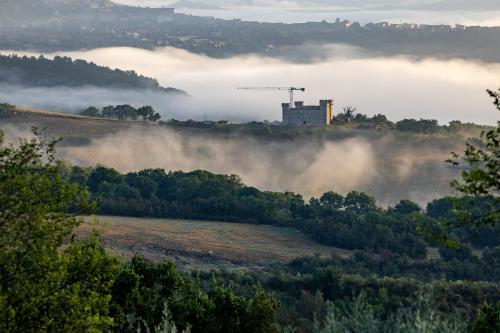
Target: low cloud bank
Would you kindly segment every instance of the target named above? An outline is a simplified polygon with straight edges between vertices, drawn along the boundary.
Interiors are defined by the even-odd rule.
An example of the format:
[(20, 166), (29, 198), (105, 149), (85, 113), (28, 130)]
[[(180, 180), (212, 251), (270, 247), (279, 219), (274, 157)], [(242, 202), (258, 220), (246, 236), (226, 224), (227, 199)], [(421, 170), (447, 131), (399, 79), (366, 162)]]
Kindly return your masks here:
[(332, 190), (344, 194), (353, 190), (365, 191), (375, 196), (381, 205), (391, 205), (406, 197), (422, 204), (449, 193), (449, 181), (457, 176), (457, 171), (450, 168), (444, 161), (452, 150), (461, 150), (463, 143), (449, 140), (421, 139), (405, 139), (398, 135), (388, 135), (365, 138), (361, 137), (335, 141), (326, 141), (318, 139), (298, 139), (293, 141), (265, 142), (247, 138), (235, 137), (226, 139), (175, 132), (164, 128), (153, 130), (129, 130), (92, 141), (91, 145), (76, 147), (62, 147), (59, 153), (61, 157), (79, 165), (92, 166), (99, 164), (115, 168), (123, 172), (137, 171), (147, 168), (159, 168), (184, 171), (207, 170), (215, 173), (240, 175), (246, 184), (265, 190), (280, 191), (291, 191), (302, 194), (307, 198)]
[(344, 105), (356, 105), (360, 112), (370, 115), (381, 113), (393, 120), (408, 118), (432, 118), (444, 123), (454, 120), (479, 123), (494, 124), (499, 119), (484, 90), (500, 87), (500, 65), (461, 60), (444, 60), (430, 59), (416, 60), (405, 57), (379, 57), (355, 48), (338, 45), (305, 45), (289, 51), (293, 60), (286, 60), (287, 54), (280, 58), (257, 56), (239, 56), (227, 59), (215, 59), (172, 48), (164, 48), (153, 51), (130, 48), (108, 48), (77, 52), (65, 52), (57, 54), (88, 60), (108, 67), (134, 70), (141, 74), (157, 78), (162, 85), (173, 86), (188, 92), (193, 98), (165, 98), (146, 93), (89, 89), (73, 90), (66, 89), (36, 90), (12, 89), (0, 92), (0, 99), (25, 105), (50, 103), (55, 106), (81, 106), (130, 103), (136, 105), (153, 105), (161, 112), (164, 119), (170, 118), (206, 120), (224, 119), (233, 121), (268, 120), (281, 120), (281, 103), (288, 100), (287, 92), (265, 91), (244, 91), (235, 89), (241, 86), (298, 86), (307, 88), (305, 93), (296, 94), (296, 100), (305, 100), (307, 104), (317, 104), (320, 99), (331, 98), (335, 100), (335, 111), (339, 113)]
[[(351, 138), (330, 140), (314, 137), (298, 137), (293, 140), (274, 141), (237, 136), (223, 137), (190, 131), (177, 131), (164, 126), (129, 127), (117, 133), (101, 136), (76, 146), (63, 142), (58, 149), (59, 157), (77, 165), (86, 166), (102, 165), (114, 168), (122, 172), (131, 172), (151, 168), (160, 168), (170, 171), (183, 171), (206, 170), (214, 173), (239, 175), (246, 184), (263, 190), (278, 191), (291, 191), (302, 194), (305, 198), (318, 197), (325, 192), (332, 191), (344, 194), (354, 190), (366, 192), (376, 197), (380, 205), (392, 205), (405, 198), (423, 204), (450, 193), (449, 182), (458, 177), (459, 170), (451, 167), (444, 161), (450, 157), (450, 151), (463, 151), (466, 138), (454, 137), (431, 137), (405, 134), (397, 132), (384, 134), (373, 132)], [(30, 137), (29, 124), (25, 126), (0, 126), (5, 133), (8, 142), (17, 142), (19, 137)]]
[[(110, 105), (116, 105), (129, 104), (135, 107), (140, 107), (146, 105), (150, 105), (162, 114), (164, 119), (171, 118), (181, 119), (196, 118), (200, 116), (198, 112), (194, 112), (195, 106), (190, 106), (193, 102), (191, 97), (182, 95), (163, 93), (150, 90), (109, 89), (89, 86), (76, 88), (72, 87), (25, 87), (13, 85), (0, 84), (0, 102), (7, 102), (22, 107), (30, 107), (52, 111), (70, 113), (78, 113), (90, 106), (94, 106), (100, 108)], [(211, 116), (218, 117), (215, 113)], [(182, 109), (178, 107), (182, 105)]]

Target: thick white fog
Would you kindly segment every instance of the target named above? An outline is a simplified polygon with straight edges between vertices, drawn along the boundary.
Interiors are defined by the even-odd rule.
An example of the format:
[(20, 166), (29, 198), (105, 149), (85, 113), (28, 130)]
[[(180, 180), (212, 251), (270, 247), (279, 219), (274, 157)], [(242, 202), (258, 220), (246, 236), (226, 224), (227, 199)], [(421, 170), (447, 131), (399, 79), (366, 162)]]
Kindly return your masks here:
[[(307, 198), (332, 190), (344, 194), (354, 190), (360, 190), (375, 196), (381, 205), (392, 205), (404, 198), (424, 205), (431, 200), (450, 194), (449, 182), (457, 176), (459, 170), (450, 168), (444, 161), (450, 156), (450, 152), (463, 150), (465, 143), (463, 138), (440, 138), (410, 137), (396, 133), (380, 135), (374, 133), (368, 136), (361, 135), (355, 138), (324, 140), (317, 138), (297, 138), (292, 141), (259, 140), (244, 136), (220, 137), (216, 135), (209, 136), (194, 132), (175, 131), (164, 126), (142, 128), (138, 126), (95, 138), (87, 145), (58, 147), (59, 157), (78, 165), (87, 166), (104, 165), (125, 172), (136, 171), (148, 168), (159, 168), (184, 171), (207, 170), (215, 173), (240, 175), (244, 183), (262, 190), (291, 191), (302, 194)], [(0, 124), (8, 142), (16, 142), (18, 137), (30, 137), (29, 124), (12, 126)]]
[(426, 24), (460, 24), (493, 26), (500, 25), (500, 2), (496, 0), (409, 0), (405, 1), (397, 0), (260, 0), (212, 0), (208, 1), (200, 0), (179, 1), (167, 0), (117, 0), (116, 2), (124, 4), (153, 7), (174, 6), (178, 12), (203, 16), (212, 16), (227, 19), (240, 18), (245, 20), (271, 22), (296, 22), (319, 21), (323, 20), (334, 21), (337, 17), (363, 23), (385, 21), (399, 23), (399, 21)]
[[(65, 52), (57, 54), (89, 60), (101, 65), (124, 69), (132, 69), (141, 74), (157, 78), (162, 85), (175, 87), (186, 91), (194, 97), (177, 99), (156, 94), (144, 94), (91, 88), (87, 89), (26, 89), (12, 87), (0, 89), (0, 100), (26, 106), (43, 107), (59, 110), (81, 108), (89, 105), (102, 106), (110, 104), (128, 103), (138, 106), (150, 104), (163, 114), (163, 118), (227, 120), (238, 121), (261, 120), (281, 120), (281, 103), (288, 100), (288, 92), (245, 91), (237, 90), (238, 86), (289, 86), (306, 87), (306, 92), (295, 95), (297, 100), (304, 100), (309, 104), (316, 104), (320, 99), (334, 98), (337, 112), (345, 105), (356, 105), (360, 112), (370, 115), (381, 113), (393, 120), (408, 118), (432, 118), (444, 123), (455, 120), (487, 124), (494, 124), (499, 118), (484, 90), (500, 87), (500, 64), (490, 64), (461, 60), (441, 60), (433, 59), (415, 60), (403, 57), (382, 57), (372, 56), (350, 47), (330, 45), (321, 47), (317, 61), (305, 63), (255, 56), (240, 56), (227, 59), (215, 59), (172, 48), (164, 48), (153, 51), (129, 48), (108, 48), (77, 52)], [(296, 54), (314, 54), (319, 47), (313, 46), (304, 46), (290, 52)]]
[(110, 89), (94, 87), (80, 87), (76, 88), (68, 87), (53, 87), (49, 88), (37, 87), (25, 87), (0, 84), (0, 101), (10, 103), (22, 107), (31, 107), (58, 112), (68, 112), (77, 113), (91, 106), (102, 107), (109, 105), (114, 105), (129, 104), (138, 107), (146, 105), (154, 105), (156, 109), (161, 110), (164, 115), (171, 118), (182, 119), (186, 117), (186, 113), (180, 112), (177, 106), (192, 103), (193, 99), (150, 91), (141, 91), (121, 89)]
[[(484, 90), (500, 87), (500, 64), (488, 64), (462, 60), (412, 59), (404, 57), (378, 57), (351, 47), (333, 45), (320, 47), (311, 45), (291, 50), (296, 61), (258, 56), (240, 56), (227, 59), (216, 59), (173, 48), (164, 48), (153, 51), (129, 48), (110, 48), (57, 54), (92, 61), (100, 65), (134, 70), (141, 74), (157, 78), (161, 84), (186, 90), (193, 97), (176, 97), (166, 94), (97, 88), (29, 88), (6, 86), (0, 87), (0, 100), (26, 106), (44, 107), (58, 111), (82, 109), (90, 105), (100, 106), (127, 103), (137, 106), (151, 104), (167, 119), (226, 119), (234, 121), (267, 120), (281, 120), (280, 103), (288, 100), (288, 92), (245, 91), (237, 90), (237, 86), (306, 86), (306, 92), (295, 97), (312, 104), (323, 98), (335, 98), (336, 112), (346, 105), (356, 105), (361, 112), (371, 115), (381, 112), (393, 120), (408, 118), (436, 118), (442, 123), (455, 120), (494, 124), (500, 118)], [(343, 193), (353, 190), (362, 190), (376, 196), (381, 204), (392, 204), (403, 197), (423, 204), (449, 192), (448, 182), (457, 174), (443, 162), (449, 157), (449, 152), (462, 150), (465, 142), (435, 142), (433, 138), (423, 142), (407, 140), (400, 136), (362, 137), (332, 142), (317, 142), (308, 140), (280, 144), (273, 142), (264, 143), (242, 138), (227, 140), (181, 134), (165, 129), (141, 131), (128, 129), (93, 141), (90, 145), (61, 148), (61, 157), (82, 165), (102, 164), (125, 171), (159, 167), (169, 170), (189, 170), (204, 169), (214, 172), (239, 174), (247, 184), (263, 189), (284, 191), (291, 190), (309, 196), (317, 196), (330, 189)], [(28, 126), (20, 132), (18, 128), (3, 128), (11, 139), (28, 135)]]

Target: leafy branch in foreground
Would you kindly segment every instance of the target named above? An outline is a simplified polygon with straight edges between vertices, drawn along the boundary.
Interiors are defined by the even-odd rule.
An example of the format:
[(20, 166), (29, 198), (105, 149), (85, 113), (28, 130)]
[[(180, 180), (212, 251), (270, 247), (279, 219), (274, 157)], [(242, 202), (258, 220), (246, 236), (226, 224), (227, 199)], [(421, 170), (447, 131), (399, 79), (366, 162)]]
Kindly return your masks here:
[[(460, 180), (455, 180), (451, 182), (451, 188), (470, 199), (471, 204), (464, 204), (467, 200), (458, 200), (454, 208), (457, 224), (447, 223), (444, 229), (446, 235), (446, 231), (456, 227), (467, 225), (474, 227), (480, 227), (487, 224), (493, 225), (497, 224), (500, 218), (500, 120), (496, 127), (487, 131), (483, 131), (479, 139), (474, 143), (467, 143), (464, 153), (463, 160), (466, 164), (466, 169), (462, 171)], [(487, 210), (482, 210), (479, 215), (472, 204), (476, 198), (490, 198), (493, 203), (489, 206)], [(493, 103), (500, 112), (500, 91), (494, 91), (488, 90), (488, 94), (494, 99)], [(461, 165), (459, 161), (461, 156), (456, 153), (452, 153), (453, 159), (446, 161), (455, 166)]]
[[(468, 169), (462, 172), (462, 181), (456, 180), (452, 182), (452, 188), (463, 194), (475, 196), (479, 196), (490, 195), (498, 197), (500, 194), (500, 122), (498, 122), (497, 127), (488, 131), (483, 131), (477, 145), (468, 142), (464, 155), (464, 160), (468, 165)], [(497, 92), (487, 91), (494, 99), (494, 104), (500, 112), (500, 90)], [(459, 158), (458, 154), (454, 153), (454, 157)], [(454, 164), (459, 163), (455, 161)]]
[(56, 141), (46, 142), (42, 135), (35, 130), (32, 139), (22, 139), (17, 146), (4, 144), (3, 133), (0, 133), (0, 332), (48, 332), (63, 331), (86, 332), (105, 331), (112, 325), (113, 319), (107, 315), (110, 296), (109, 291), (119, 267), (116, 259), (107, 255), (94, 236), (82, 241), (72, 241), (63, 248), (64, 243), (81, 221), (68, 212), (74, 211), (83, 212), (93, 211), (94, 206), (87, 191), (78, 185), (72, 184), (61, 177), (58, 163), (54, 157)]

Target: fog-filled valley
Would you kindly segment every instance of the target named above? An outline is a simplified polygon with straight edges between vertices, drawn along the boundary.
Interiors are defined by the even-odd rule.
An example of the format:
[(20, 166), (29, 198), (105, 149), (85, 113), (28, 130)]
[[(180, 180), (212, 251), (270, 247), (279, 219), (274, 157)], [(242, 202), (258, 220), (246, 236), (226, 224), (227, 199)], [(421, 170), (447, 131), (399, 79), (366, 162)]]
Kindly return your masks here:
[[(135, 92), (86, 87), (80, 87), (76, 89), (60, 87), (26, 89), (10, 86), (0, 90), (0, 100), (20, 105), (58, 110), (76, 111), (92, 105), (101, 106), (129, 103), (136, 106), (151, 105), (161, 113), (164, 119), (226, 120), (239, 122), (268, 120), (273, 121), (281, 119), (281, 103), (288, 100), (287, 92), (241, 91), (236, 88), (250, 86), (290, 86), (305, 87), (307, 92), (296, 94), (296, 100), (303, 100), (308, 104), (317, 104), (320, 99), (333, 98), (335, 103), (334, 113), (339, 113), (345, 105), (355, 105), (360, 112), (370, 115), (383, 114), (393, 121), (409, 118), (432, 118), (444, 123), (454, 120), (484, 124), (494, 124), (497, 118), (484, 90), (500, 85), (500, 64), (461, 60), (413, 59), (406, 57), (383, 57), (371, 54), (355, 48), (339, 45), (305, 45), (287, 50), (293, 59), (286, 54), (282, 57), (240, 56), (224, 59), (215, 59), (172, 48), (164, 48), (153, 51), (128, 48), (109, 48), (78, 52), (58, 52), (57, 54), (95, 62), (99, 65), (135, 71), (140, 74), (155, 78), (163, 85), (185, 90), (191, 97), (171, 96), (149, 92)], [(37, 55), (40, 53), (16, 52), (18, 54)], [(13, 51), (3, 51), (2, 54), (9, 54)]]
[(0, 0), (0, 333), (94, 332), (141, 333), (500, 333), (500, 4), (493, 0)]
[[(185, 171), (205, 170), (219, 174), (234, 174), (240, 176), (245, 184), (264, 190), (284, 192), (290, 191), (302, 194), (305, 198), (320, 197), (324, 192), (333, 191), (344, 194), (354, 190), (368, 193), (376, 197), (380, 205), (386, 206), (395, 204), (403, 198), (417, 202), (422, 205), (450, 193), (449, 183), (458, 173), (459, 169), (450, 167), (445, 161), (452, 151), (459, 151), (468, 136), (465, 132), (458, 136), (441, 137), (437, 135), (429, 137), (395, 132), (379, 134), (361, 131), (357, 134), (340, 135), (338, 139), (325, 139), (313, 136), (299, 137), (293, 140), (274, 141), (269, 138), (235, 135), (228, 138), (189, 131), (180, 131), (166, 127), (143, 128), (137, 125), (115, 133), (94, 138), (85, 144), (76, 146), (64, 144), (59, 150), (59, 156), (77, 165), (85, 166), (102, 165), (124, 172), (138, 171), (150, 168), (158, 168), (174, 171), (180, 170)], [(29, 126), (15, 125), (4, 126), (8, 140), (14, 143), (17, 137), (29, 136)], [(78, 135), (74, 128), (72, 138)], [(60, 121), (62, 128), (65, 121)]]
[[(281, 103), (288, 100), (288, 92), (237, 90), (238, 87), (279, 86), (290, 85), (307, 88), (304, 93), (296, 93), (295, 100), (305, 100), (307, 104), (317, 104), (320, 99), (334, 98), (334, 114), (341, 113), (344, 106), (355, 105), (358, 111), (370, 115), (383, 114), (393, 121), (409, 118), (437, 119), (442, 125), (454, 120), (482, 124), (494, 124), (497, 117), (486, 95), (486, 89), (500, 85), (500, 65), (461, 60), (413, 59), (406, 57), (383, 57), (355, 48), (342, 45), (307, 45), (288, 49), (294, 60), (285, 54), (281, 57), (239, 56), (226, 59), (216, 59), (173, 48), (163, 48), (152, 51), (129, 48), (108, 48), (77, 52), (61, 52), (43, 55), (51, 59), (56, 55), (82, 59), (104, 66), (134, 71), (141, 75), (156, 78), (162, 86), (171, 86), (186, 91), (189, 95), (163, 93), (151, 90), (138, 90), (85, 86), (76, 87), (52, 86), (25, 87), (5, 84), (0, 91), (0, 100), (13, 104), (62, 112), (78, 112), (90, 106), (103, 107), (109, 105), (129, 104), (135, 106), (152, 105), (164, 119), (211, 121), (226, 120), (237, 123), (281, 120)], [(238, 174), (246, 184), (267, 190), (296, 192), (310, 198), (331, 190), (344, 194), (352, 190), (364, 191), (376, 197), (381, 205), (392, 205), (403, 197), (423, 204), (449, 193), (449, 182), (459, 173), (444, 163), (452, 151), (460, 150), (467, 138), (479, 133), (462, 133), (458, 140), (453, 137), (422, 137), (398, 133), (376, 134), (349, 134), (347, 138), (330, 141), (312, 137), (277, 143), (266, 139), (262, 145), (248, 138), (236, 136), (229, 139), (191, 135), (166, 129), (148, 130), (129, 129), (93, 139), (90, 145), (62, 149), (61, 156), (76, 164), (89, 166), (101, 164), (126, 172), (152, 168), (189, 171), (200, 169), (222, 174)], [(40, 53), (23, 52), (19, 55), (36, 56)], [(23, 126), (25, 134), (29, 126)], [(9, 135), (15, 132), (9, 127)]]
[(366, 192), (375, 197), (382, 206), (394, 205), (403, 198), (417, 202), (424, 206), (430, 201), (450, 194), (449, 183), (459, 172), (445, 163), (448, 153), (461, 148), (461, 142), (451, 140), (407, 138), (389, 135), (376, 138), (355, 138), (331, 141), (301, 139), (290, 142), (265, 142), (236, 137), (228, 140), (206, 137), (198, 137), (188, 134), (178, 134), (167, 131), (142, 132), (129, 131), (93, 141), (93, 145), (61, 149), (61, 156), (79, 165), (90, 165), (102, 164), (124, 172), (137, 171), (149, 168), (159, 168), (176, 171), (206, 170), (219, 174), (234, 174), (240, 176), (245, 184), (264, 190), (284, 192), (291, 191), (302, 195), (306, 198), (319, 197), (325, 192), (334, 191), (344, 195), (353, 190)]

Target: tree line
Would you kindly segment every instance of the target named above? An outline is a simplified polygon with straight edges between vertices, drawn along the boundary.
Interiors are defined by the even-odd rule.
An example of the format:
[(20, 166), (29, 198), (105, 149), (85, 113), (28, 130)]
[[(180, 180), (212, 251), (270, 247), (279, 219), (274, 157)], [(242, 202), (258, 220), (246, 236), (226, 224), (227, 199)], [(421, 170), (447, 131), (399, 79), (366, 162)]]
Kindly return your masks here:
[[(499, 282), (488, 282), (469, 280), (449, 280), (437, 274), (429, 279), (408, 275), (396, 276), (389, 273), (397, 271), (398, 266), (393, 266), (387, 258), (375, 259), (358, 252), (353, 259), (345, 259), (345, 265), (337, 265), (344, 260), (336, 258), (323, 259), (318, 256), (299, 258), (286, 265), (276, 265), (271, 268), (245, 273), (223, 271), (217, 272), (192, 272), (192, 276), (200, 277), (203, 285), (208, 286), (214, 274), (220, 280), (233, 287), (236, 292), (244, 294), (251, 291), (251, 286), (257, 284), (262, 286), (281, 302), (277, 315), (277, 321), (283, 326), (293, 327), (299, 332), (320, 332), (319, 327), (327, 324), (331, 305), (340, 310), (353, 306), (360, 295), (365, 299), (366, 306), (375, 310), (373, 314), (382, 322), (391, 325), (398, 325), (397, 315), (402, 311), (407, 312), (408, 317), (402, 322), (409, 327), (427, 312), (433, 313), (437, 323), (428, 317), (419, 319), (429, 327), (429, 332), (496, 332), (492, 330), (473, 330), (474, 320), (481, 320), (482, 308), (483, 304), (495, 304), (500, 296)], [(325, 332), (374, 332), (365, 321), (370, 318), (358, 317), (349, 311), (345, 313), (335, 311), (336, 316), (342, 313), (341, 318), (337, 318), (338, 324), (351, 320), (351, 330), (334, 330)], [(437, 324), (445, 325), (458, 319), (461, 323), (460, 329), (448, 330), (431, 327)], [(363, 264), (364, 260), (387, 261), (384, 265), (385, 272), (377, 271), (376, 263), (372, 266)], [(427, 272), (423, 269), (418, 274), (423, 277)], [(381, 332), (393, 332), (390, 330), (381, 330)], [(409, 332), (409, 328), (399, 332)], [(410, 332), (423, 332), (416, 329)], [(490, 323), (490, 329), (496, 327)]]
[(366, 125), (384, 126), (388, 128), (392, 128), (403, 132), (407, 132), (425, 134), (446, 133), (477, 128), (478, 125), (467, 123), (463, 123), (457, 120), (452, 121), (446, 126), (439, 125), (438, 121), (434, 119), (412, 119), (414, 118), (404, 119), (396, 122), (390, 121), (384, 114), (376, 114), (372, 117), (357, 111), (357, 108), (352, 106), (345, 106), (342, 112), (336, 115), (334, 121), (342, 123), (354, 123), (361, 126)]
[[(67, 171), (70, 180), (87, 187), (97, 203), (99, 214), (144, 217), (177, 218), (288, 226), (304, 232), (322, 244), (355, 250), (361, 250), (383, 253), (387, 251), (415, 258), (425, 258), (428, 246), (434, 242), (418, 231), (418, 227), (440, 231), (439, 219), (451, 217), (455, 205), (470, 199), (445, 198), (432, 201), (424, 211), (415, 203), (405, 200), (393, 207), (386, 209), (378, 207), (374, 198), (364, 193), (354, 191), (345, 196), (329, 191), (318, 198), (313, 198), (306, 202), (301, 195), (289, 192), (268, 192), (244, 185), (238, 176), (215, 175), (206, 171), (182, 172), (169, 172), (159, 169), (150, 169), (126, 174), (122, 174), (113, 169), (103, 167), (85, 168), (75, 166)], [(470, 236), (474, 246), (481, 248), (500, 246), (500, 230), (497, 226), (478, 234), (464, 227), (454, 231), (453, 238), (462, 239)], [(477, 209), (500, 206), (499, 201), (488, 196), (469, 203)]]
[(161, 118), (161, 115), (154, 110), (152, 106), (144, 106), (137, 109), (131, 106), (126, 104), (127, 105), (107, 106), (100, 109), (94, 107), (90, 107), (78, 113), (83, 116), (103, 118), (125, 120), (134, 120), (141, 119), (144, 121), (158, 122)]

